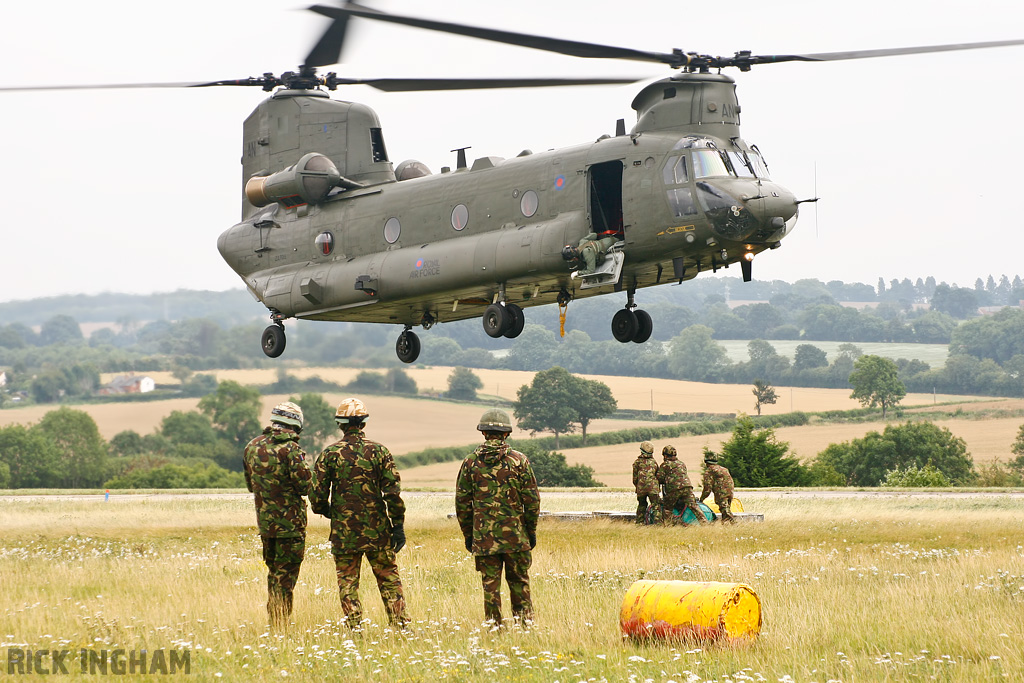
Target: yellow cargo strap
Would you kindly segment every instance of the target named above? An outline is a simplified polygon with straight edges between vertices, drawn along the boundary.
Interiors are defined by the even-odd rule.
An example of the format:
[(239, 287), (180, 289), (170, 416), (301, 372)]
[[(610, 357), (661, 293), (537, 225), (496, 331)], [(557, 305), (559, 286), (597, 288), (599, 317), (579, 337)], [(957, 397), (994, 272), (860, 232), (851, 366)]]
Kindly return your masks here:
[(568, 303), (563, 304), (559, 303), (559, 309), (560, 331), (560, 335), (563, 339), (565, 335), (565, 325), (566, 315)]

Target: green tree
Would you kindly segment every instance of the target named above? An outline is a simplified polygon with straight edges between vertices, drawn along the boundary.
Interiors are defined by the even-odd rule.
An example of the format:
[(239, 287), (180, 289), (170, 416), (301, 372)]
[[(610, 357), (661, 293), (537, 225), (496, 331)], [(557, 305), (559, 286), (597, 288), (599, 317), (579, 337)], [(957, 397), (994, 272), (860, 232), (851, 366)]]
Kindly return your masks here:
[(246, 387), (234, 381), (228, 380), (218, 384), (216, 392), (203, 397), (198, 404), (200, 411), (209, 416), (215, 427), (237, 446), (243, 446), (260, 431), (260, 415), (262, 400), (258, 390)]
[(776, 440), (774, 429), (757, 429), (752, 419), (743, 415), (738, 421), (729, 440), (722, 444), (719, 462), (729, 470), (737, 486), (752, 487), (785, 486), (797, 486), (806, 485), (810, 479), (807, 468), (794, 457), (789, 455), (789, 443)]
[(51, 488), (59, 485), (61, 455), (55, 443), (37, 429), (15, 424), (0, 429), (0, 460), (8, 470), (10, 488)]
[(528, 447), (522, 450), (527, 456), (532, 466), (538, 486), (555, 487), (604, 487), (602, 483), (594, 479), (595, 470), (591, 467), (583, 464), (568, 465), (565, 455), (559, 452), (544, 451), (533, 447)]
[(401, 368), (390, 368), (385, 375), (385, 383), (387, 390), (394, 393), (414, 395), (418, 393), (418, 388), (416, 383), (408, 373)]
[(888, 471), (880, 486), (885, 487), (950, 487), (951, 483), (947, 476), (930, 463), (921, 468), (911, 465), (902, 470), (898, 468)]
[(978, 296), (976, 292), (968, 289), (947, 286), (944, 282), (936, 287), (931, 300), (931, 310), (945, 313), (957, 319), (966, 319), (977, 315), (979, 306)]
[(877, 486), (885, 477), (887, 472), (895, 469), (920, 468), (931, 463), (955, 485), (965, 485), (974, 480), (974, 464), (962, 439), (953, 435), (949, 430), (927, 422), (908, 422), (904, 424), (888, 425), (882, 433), (871, 431), (862, 438), (836, 444), (831, 444), (817, 456), (816, 461), (832, 468), (843, 476), (847, 485), (860, 486)]
[(161, 420), (160, 433), (174, 445), (184, 444), (198, 446), (212, 446), (220, 437), (208, 415), (192, 411), (173, 411)]
[(107, 445), (101, 435), (93, 418), (86, 412), (66, 407), (62, 407), (46, 414), (34, 428), (54, 444), (60, 454), (60, 462), (58, 486), (69, 488), (84, 488), (98, 486), (103, 482), (106, 472), (108, 454)]
[(170, 489), (242, 488), (245, 484), (244, 475), (238, 472), (230, 472), (213, 464), (200, 462), (185, 464), (170, 463), (147, 469), (134, 469), (111, 479), (104, 484), (105, 488), (116, 489), (137, 489), (141, 488)]
[(582, 441), (582, 446), (586, 447), (587, 428), (592, 420), (604, 417), (614, 412), (617, 408), (617, 403), (607, 385), (597, 380), (589, 380), (575, 377), (577, 385), (572, 406), (575, 413), (575, 421), (581, 425)]
[(875, 355), (865, 355), (855, 360), (853, 372), (849, 375), (849, 382), (853, 389), (850, 397), (857, 400), (865, 407), (882, 407), (882, 418), (885, 419), (887, 408), (895, 406), (906, 396), (906, 388), (899, 378), (897, 365), (891, 360)]
[(133, 430), (123, 430), (114, 436), (109, 442), (109, 449), (112, 454), (118, 457), (127, 457), (140, 455), (145, 452), (144, 440), (142, 436)]
[(668, 366), (671, 373), (681, 379), (702, 382), (712, 382), (721, 379), (722, 371), (729, 365), (726, 350), (714, 340), (711, 328), (701, 325), (694, 325), (685, 329), (670, 341), (668, 355)]
[(445, 395), (449, 398), (459, 400), (473, 401), (477, 399), (477, 391), (483, 388), (483, 383), (480, 377), (467, 368), (459, 366), (453, 369), (448, 378), (448, 390)]
[(531, 384), (521, 386), (517, 392), (517, 400), (513, 405), (513, 412), (520, 428), (528, 430), (532, 433), (547, 431), (554, 433), (556, 450), (560, 434), (573, 432), (578, 413), (572, 407), (577, 384), (573, 376), (564, 368), (555, 367), (548, 370), (536, 373)]
[(44, 322), (40, 330), (40, 341), (42, 345), (61, 344), (71, 345), (83, 343), (84, 338), (78, 323), (73, 317), (66, 315), (56, 315)]
[(292, 397), (288, 399), (299, 405), (303, 412), (303, 427), (300, 439), (300, 444), (309, 457), (311, 466), (324, 446), (339, 432), (334, 417), (336, 412), (319, 393), (303, 393), (298, 398)]
[(776, 404), (778, 397), (774, 388), (770, 384), (758, 379), (753, 382), (752, 392), (756, 400), (756, 410), (758, 415), (760, 415), (762, 405), (769, 404)]
[(801, 344), (796, 347), (793, 365), (794, 370), (801, 371), (828, 366), (827, 355), (825, 351), (818, 347), (810, 344)]

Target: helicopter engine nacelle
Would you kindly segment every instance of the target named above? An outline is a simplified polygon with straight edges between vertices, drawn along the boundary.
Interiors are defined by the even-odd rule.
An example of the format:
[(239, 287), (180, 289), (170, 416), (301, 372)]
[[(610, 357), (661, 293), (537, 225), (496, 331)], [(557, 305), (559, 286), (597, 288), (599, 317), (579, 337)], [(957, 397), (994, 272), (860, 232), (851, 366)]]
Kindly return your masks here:
[(256, 176), (249, 178), (245, 186), (245, 195), (249, 202), (258, 208), (274, 202), (279, 202), (288, 208), (305, 204), (316, 204), (324, 199), (331, 189), (341, 184), (342, 178), (335, 164), (327, 157), (318, 153), (312, 152), (305, 155), (294, 165), (286, 169), (267, 176)]

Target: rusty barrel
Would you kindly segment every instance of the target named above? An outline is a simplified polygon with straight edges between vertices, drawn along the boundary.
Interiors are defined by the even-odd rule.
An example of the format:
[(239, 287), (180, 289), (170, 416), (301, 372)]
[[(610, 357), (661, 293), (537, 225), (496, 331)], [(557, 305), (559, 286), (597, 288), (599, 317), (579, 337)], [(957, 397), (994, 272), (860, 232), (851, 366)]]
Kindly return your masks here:
[(620, 629), (624, 635), (642, 639), (669, 639), (724, 640), (753, 639), (759, 632), (762, 624), (760, 600), (750, 586), (733, 583), (641, 580), (633, 583), (623, 599), (620, 615)]

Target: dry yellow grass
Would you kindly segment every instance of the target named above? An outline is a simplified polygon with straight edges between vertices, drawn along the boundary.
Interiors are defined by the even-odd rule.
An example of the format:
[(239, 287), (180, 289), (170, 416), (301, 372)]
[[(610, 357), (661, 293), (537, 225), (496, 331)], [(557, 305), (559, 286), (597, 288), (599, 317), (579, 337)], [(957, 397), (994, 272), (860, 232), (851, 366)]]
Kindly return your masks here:
[[(189, 649), (194, 680), (382, 681), (762, 681), (968, 681), (1019, 680), (1024, 663), (1021, 611), (1024, 581), (1018, 540), (1024, 532), (1024, 503), (1018, 498), (888, 497), (826, 499), (750, 493), (744, 500), (767, 517), (765, 523), (683, 529), (644, 527), (601, 521), (572, 523), (542, 518), (530, 576), (537, 621), (532, 630), (494, 633), (482, 626), (481, 585), (454, 521), (446, 518), (454, 503), (449, 495), (408, 495), (407, 546), (398, 559), (414, 629), (401, 636), (387, 629), (372, 577), (364, 567), (361, 594), (368, 623), (363, 637), (355, 637), (338, 624), (341, 614), (324, 519), (314, 516), (296, 591), (294, 624), (285, 635), (266, 632), (265, 577), (250, 496), (127, 496), (76, 498), (0, 497), (0, 582), (4, 587), (4, 649)], [(620, 639), (618, 612), (628, 588), (639, 579), (744, 582), (760, 596), (764, 623), (756, 643), (735, 645), (685, 642), (644, 644)], [(545, 494), (543, 510), (632, 509), (631, 494)], [(61, 680), (93, 680), (74, 669)]]

